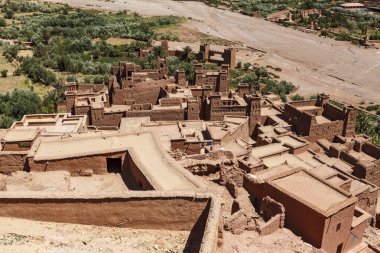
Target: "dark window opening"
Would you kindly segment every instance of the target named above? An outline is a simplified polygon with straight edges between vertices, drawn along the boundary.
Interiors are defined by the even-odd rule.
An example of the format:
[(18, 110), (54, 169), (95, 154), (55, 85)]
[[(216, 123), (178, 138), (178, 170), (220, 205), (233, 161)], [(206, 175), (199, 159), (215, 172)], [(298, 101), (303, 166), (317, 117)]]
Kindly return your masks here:
[(336, 227), (336, 231), (339, 231), (341, 227), (341, 223), (338, 223)]
[(122, 162), (121, 158), (107, 158), (107, 169), (108, 173), (121, 173), (122, 163)]

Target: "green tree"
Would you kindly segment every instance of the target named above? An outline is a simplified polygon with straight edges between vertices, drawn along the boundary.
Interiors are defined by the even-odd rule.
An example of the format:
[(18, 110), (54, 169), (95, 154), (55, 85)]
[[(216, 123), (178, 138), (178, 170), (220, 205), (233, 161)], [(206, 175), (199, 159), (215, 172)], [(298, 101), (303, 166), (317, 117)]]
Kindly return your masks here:
[(14, 15), (14, 13), (12, 9), (8, 9), (5, 11), (4, 18), (9, 19), (13, 19)]
[(31, 90), (21, 89), (16, 89), (11, 92), (4, 94), (0, 94), (0, 114), (7, 116), (12, 117), (19, 120), (26, 114), (33, 114), (41, 112), (41, 100), (39, 96)]
[(0, 116), (0, 128), (9, 128), (15, 120), (15, 119), (9, 116)]
[(194, 60), (195, 58), (194, 52), (193, 51), (191, 47), (189, 46), (187, 46), (183, 48), (183, 59), (189, 62)]
[(8, 70), (4, 69), (5, 70), (1, 70), (1, 76), (3, 77), (7, 77), (8, 73)]
[(5, 27), (6, 25), (6, 20), (4, 18), (0, 17), (0, 27)]

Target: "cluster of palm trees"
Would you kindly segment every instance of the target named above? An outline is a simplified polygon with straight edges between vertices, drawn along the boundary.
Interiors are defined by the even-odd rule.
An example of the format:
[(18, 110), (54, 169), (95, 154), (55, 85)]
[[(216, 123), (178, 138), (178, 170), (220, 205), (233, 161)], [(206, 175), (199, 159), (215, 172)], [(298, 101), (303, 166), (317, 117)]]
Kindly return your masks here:
[(365, 134), (372, 137), (373, 139), (373, 143), (380, 146), (380, 117), (372, 115), (369, 114), (362, 111), (358, 111), (357, 113), (356, 122), (356, 132), (358, 133)]

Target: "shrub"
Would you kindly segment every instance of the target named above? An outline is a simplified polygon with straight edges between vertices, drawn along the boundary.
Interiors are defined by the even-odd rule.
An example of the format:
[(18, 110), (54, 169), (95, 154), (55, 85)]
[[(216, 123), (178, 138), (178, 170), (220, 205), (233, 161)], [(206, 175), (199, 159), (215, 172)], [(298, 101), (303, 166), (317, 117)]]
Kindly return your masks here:
[(1, 70), (1, 76), (5, 78), (6, 77), (8, 76), (8, 70), (4, 69), (5, 70)]

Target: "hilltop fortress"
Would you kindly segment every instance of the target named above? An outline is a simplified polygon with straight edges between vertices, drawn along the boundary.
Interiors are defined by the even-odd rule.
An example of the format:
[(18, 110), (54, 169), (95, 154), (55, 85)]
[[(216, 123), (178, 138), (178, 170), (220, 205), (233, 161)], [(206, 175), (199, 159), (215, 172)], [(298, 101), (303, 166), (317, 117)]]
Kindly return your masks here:
[[(189, 232), (187, 243), (183, 247), (190, 252), (220, 252), (227, 247), (225, 237), (254, 231), (260, 237), (288, 229), (310, 245), (309, 251), (321, 249), (327, 252), (359, 252), (368, 246), (363, 237), (368, 226), (379, 226), (379, 212), (376, 208), (380, 183), (380, 148), (374, 145), (369, 137), (355, 134), (356, 107), (350, 106), (338, 107), (331, 103), (327, 94), (322, 93), (312, 100), (282, 102), (276, 94), (261, 94), (248, 84), (240, 83), (237, 90), (230, 90), (230, 69), (236, 66), (236, 49), (227, 49), (222, 52), (212, 51), (208, 45), (202, 45), (196, 56), (201, 63), (195, 64), (194, 83), (190, 85), (183, 70), (177, 69), (175, 76), (170, 76), (166, 57), (182, 53), (168, 50), (167, 42), (163, 42), (165, 57), (158, 60), (158, 69), (142, 69), (130, 62), (118, 62), (107, 84), (88, 84), (66, 83), (65, 100), (57, 105), (60, 114), (27, 115), (7, 129), (0, 132), (0, 170), (1, 174), (0, 195), (0, 216), (33, 220), (137, 229), (146, 228)], [(69, 181), (83, 176), (90, 180), (97, 176), (120, 175), (125, 186), (125, 193), (97, 192), (88, 196), (65, 192), (30, 192), (25, 195), (12, 191), (12, 174), (23, 172), (32, 175), (55, 173), (64, 170)], [(220, 65), (220, 70), (207, 70), (203, 65), (207, 62)], [(144, 58), (148, 51), (140, 50), (139, 56)]]

